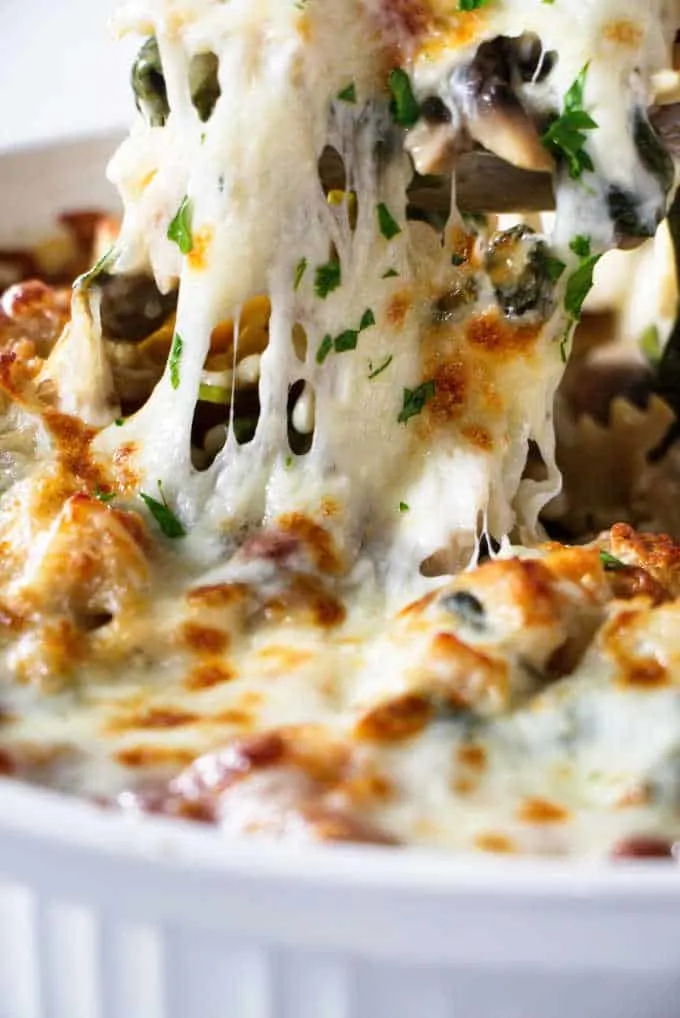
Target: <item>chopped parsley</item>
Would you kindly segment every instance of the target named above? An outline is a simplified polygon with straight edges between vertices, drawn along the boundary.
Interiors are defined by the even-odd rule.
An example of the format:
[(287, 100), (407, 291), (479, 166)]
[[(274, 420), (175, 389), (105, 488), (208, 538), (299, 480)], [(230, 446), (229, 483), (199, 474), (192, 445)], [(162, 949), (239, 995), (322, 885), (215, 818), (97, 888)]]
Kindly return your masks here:
[(565, 295), (565, 308), (570, 317), (575, 321), (580, 320), (583, 305), (592, 287), (595, 268), (601, 257), (601, 254), (592, 254), (590, 237), (578, 235), (570, 242), (570, 249), (581, 259), (578, 268), (568, 277)]
[(354, 82), (352, 82), (338, 93), (336, 98), (340, 101), (351, 104), (356, 104), (357, 100), (356, 89)]
[(339, 353), (355, 350), (358, 342), (359, 333), (355, 330), (346, 330), (336, 337), (333, 342), (334, 352)]
[(385, 203), (381, 203), (377, 205), (377, 214), (380, 231), (383, 237), (389, 241), (402, 232), (401, 228), (389, 210)]
[(308, 266), (307, 258), (302, 257), (296, 267), (294, 278), (294, 289), (296, 292), (299, 288)]
[(490, 2), (490, 0), (459, 0), (458, 9), (462, 11), (471, 11), (476, 10), (484, 6)]
[(619, 571), (627, 568), (626, 564), (602, 548), (600, 551), (600, 559), (605, 571)]
[(375, 316), (371, 308), (367, 308), (363, 315), (359, 327), (359, 332), (362, 332), (376, 324)]
[(179, 333), (175, 331), (173, 339), (168, 361), (171, 384), (173, 389), (178, 390), (180, 383), (180, 368), (183, 352), (183, 339)]
[(328, 356), (333, 351), (333, 339), (328, 333), (323, 339), (317, 351), (316, 360), (319, 365), (323, 364)]
[(186, 536), (186, 532), (181, 522), (169, 507), (163, 494), (161, 481), (158, 481), (158, 488), (161, 499), (160, 501), (145, 493), (140, 492), (140, 496), (158, 525), (162, 533), (169, 539), (178, 539)]
[(398, 278), (399, 274), (396, 269), (390, 268), (383, 274), (381, 278), (383, 279)]
[(349, 352), (356, 349), (361, 332), (375, 325), (375, 317), (372, 309), (366, 309), (363, 315), (358, 329), (347, 329), (334, 338), (329, 333), (324, 337), (317, 351), (316, 360), (319, 365), (323, 364), (331, 352), (340, 353)]
[(341, 285), (342, 278), (341, 267), (339, 260), (335, 258), (317, 267), (315, 274), (315, 282), (314, 286), (316, 295), (320, 298), (324, 299)]
[(378, 367), (374, 368), (372, 362), (369, 363), (369, 372), (368, 379), (373, 380), (385, 371), (393, 361), (393, 355), (389, 355)]
[(408, 74), (401, 67), (391, 70), (388, 81), (388, 85), (391, 96), (390, 111), (395, 122), (400, 126), (407, 128), (413, 126), (420, 118), (420, 106), (414, 95)]
[(402, 501), (401, 501), (399, 505), (399, 510), (401, 514), (408, 512), (410, 508), (408, 504)]
[(193, 249), (193, 241), (191, 221), (192, 221), (193, 206), (191, 201), (186, 195), (175, 216), (168, 226), (167, 235), (168, 240), (176, 243), (183, 255), (188, 255)]
[(557, 158), (566, 161), (570, 177), (575, 180), (579, 179), (585, 171), (594, 171), (594, 165), (590, 156), (585, 149), (588, 137), (586, 132), (596, 129), (598, 125), (583, 107), (583, 95), (589, 64), (586, 64), (566, 94), (563, 112), (553, 120), (542, 138), (543, 145)]
[(422, 412), (426, 404), (435, 396), (436, 390), (436, 386), (434, 380), (430, 380), (423, 383), (412, 390), (405, 388), (403, 391), (403, 406), (398, 418), (398, 423), (407, 423), (412, 417), (419, 416)]
[(121, 417), (115, 419), (114, 423), (116, 427), (122, 427), (125, 423), (125, 419)]

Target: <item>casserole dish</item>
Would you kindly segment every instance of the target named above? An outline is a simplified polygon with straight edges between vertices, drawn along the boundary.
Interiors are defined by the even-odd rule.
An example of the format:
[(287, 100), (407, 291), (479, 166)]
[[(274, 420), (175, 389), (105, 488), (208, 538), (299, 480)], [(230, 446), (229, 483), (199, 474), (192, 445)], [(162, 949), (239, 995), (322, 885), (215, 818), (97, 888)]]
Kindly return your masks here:
[[(680, 992), (679, 884), (669, 864), (587, 865), (582, 863), (449, 858), (425, 851), (370, 848), (297, 849), (225, 842), (216, 832), (147, 817), (142, 823), (7, 780), (0, 783), (0, 1018), (330, 1018), (562, 1018), (577, 1013), (594, 1018), (672, 1018)], [(104, 182), (103, 167), (117, 140), (106, 136), (15, 153), (0, 159), (0, 190), (4, 197), (0, 244), (32, 243), (45, 233), (55, 212), (67, 207), (115, 207), (115, 198)]]

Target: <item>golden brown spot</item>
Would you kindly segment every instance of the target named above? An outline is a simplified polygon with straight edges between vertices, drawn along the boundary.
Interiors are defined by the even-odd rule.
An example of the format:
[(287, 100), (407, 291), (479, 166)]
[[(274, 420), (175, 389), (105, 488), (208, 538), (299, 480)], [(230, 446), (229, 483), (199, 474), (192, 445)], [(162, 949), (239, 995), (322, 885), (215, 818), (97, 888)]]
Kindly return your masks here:
[(437, 633), (432, 642), (431, 651), (437, 674), (443, 676), (435, 680), (433, 688), (453, 709), (470, 707), (482, 700), (488, 700), (495, 705), (506, 703), (508, 692), (508, 667), (506, 662), (494, 658), (464, 643), (450, 632)]
[(239, 583), (231, 583), (197, 587), (187, 592), (186, 597), (187, 602), (193, 607), (202, 608), (227, 608), (237, 604), (242, 604), (246, 599), (249, 593), (249, 586)]
[(46, 408), (43, 412), (43, 418), (46, 426), (53, 438), (60, 463), (67, 477), (79, 480), (93, 490), (97, 487), (108, 488), (108, 481), (105, 470), (92, 459), (90, 446), (96, 434), (95, 430), (88, 427), (79, 419), (59, 412), (51, 408)]
[(355, 735), (360, 739), (383, 742), (397, 742), (409, 739), (420, 733), (427, 725), (434, 713), (434, 708), (429, 698), (413, 694), (406, 694), (374, 709), (360, 720), (355, 729)]
[(116, 448), (112, 457), (116, 472), (119, 484), (125, 494), (136, 493), (140, 483), (140, 476), (133, 464), (138, 451), (136, 443), (128, 442)]
[(327, 496), (321, 500), (321, 513), (324, 518), (335, 518), (341, 513), (341, 506), (337, 499)]
[(412, 305), (413, 298), (410, 291), (402, 291), (393, 295), (388, 304), (385, 313), (386, 320), (389, 326), (397, 332), (402, 328), (407, 315)]
[(187, 256), (187, 260), (189, 265), (193, 271), (198, 272), (204, 271), (208, 264), (210, 250), (213, 238), (213, 228), (209, 225), (205, 225), (193, 232), (193, 247)]
[(243, 727), (251, 727), (254, 723), (255, 719), (250, 712), (236, 708), (230, 708), (220, 712), (206, 716), (203, 720), (204, 724), (220, 724)]
[(324, 628), (333, 628), (342, 624), (346, 617), (346, 610), (340, 601), (332, 594), (328, 592), (320, 581), (313, 577), (301, 574), (290, 578), (288, 585), (280, 593), (265, 604), (264, 611), (267, 620), (278, 622), (309, 623)]
[(477, 788), (477, 783), (472, 778), (466, 777), (456, 777), (451, 783), (451, 788), (454, 793), (463, 796), (471, 795)]
[(475, 771), (482, 772), (486, 769), (487, 763), (487, 757), (486, 750), (480, 745), (469, 744), (460, 747), (458, 751), (458, 759), (461, 764)]
[(639, 656), (636, 652), (640, 636), (644, 637), (648, 613), (631, 610), (620, 612), (612, 618), (605, 628), (603, 638), (604, 646), (617, 665), (616, 681), (622, 687), (636, 689), (640, 691), (657, 689), (671, 683), (671, 676), (668, 669), (652, 655), (644, 653)]
[(637, 560), (636, 564), (648, 571), (667, 589), (676, 596), (680, 596), (680, 545), (667, 535), (661, 534), (640, 534), (627, 524), (619, 523), (611, 527), (611, 548), (614, 556), (629, 561), (631, 557)]
[(315, 565), (320, 571), (335, 575), (342, 573), (345, 567), (339, 555), (333, 538), (330, 533), (311, 518), (302, 513), (294, 512), (282, 516), (278, 522), (281, 530), (287, 534), (301, 541), (309, 552)]
[(0, 749), (0, 776), (8, 776), (14, 773), (15, 769), (15, 765), (11, 757), (7, 751)]
[(444, 6), (439, 3), (437, 13), (431, 24), (432, 30), (425, 35), (418, 49), (418, 54), (428, 59), (435, 59), (443, 54), (448, 54), (451, 50), (469, 46), (479, 37), (485, 26), (487, 12), (483, 9), (457, 13), (452, 12), (450, 3)]
[(305, 666), (315, 660), (316, 655), (309, 651), (298, 650), (284, 646), (273, 645), (264, 648), (256, 655), (270, 669), (284, 674)]
[(562, 806), (540, 798), (529, 798), (523, 803), (517, 814), (519, 820), (526, 823), (540, 825), (555, 825), (565, 823), (569, 818), (569, 812)]
[(462, 428), (461, 433), (471, 444), (483, 451), (488, 452), (493, 449), (493, 437), (487, 429), (478, 425), (470, 425)]
[(412, 615), (416, 615), (423, 614), (429, 606), (433, 604), (437, 599), (439, 593), (435, 591), (427, 594), (418, 600), (408, 605), (399, 612), (398, 618), (406, 618)]
[(193, 652), (200, 655), (218, 655), (225, 652), (229, 644), (229, 636), (221, 630), (201, 625), (197, 623), (187, 622), (182, 626), (180, 639), (184, 646)]
[(657, 689), (670, 684), (670, 676), (668, 669), (652, 658), (639, 658), (631, 661), (628, 667), (620, 677), (620, 681), (625, 685), (645, 689)]
[(114, 755), (114, 759), (125, 768), (136, 769), (167, 768), (178, 769), (191, 765), (196, 755), (189, 750), (176, 747), (167, 747), (148, 745), (141, 745), (118, 750)]
[(219, 662), (212, 662), (199, 665), (192, 670), (184, 680), (183, 684), (184, 688), (190, 691), (198, 691), (211, 688), (232, 681), (235, 677), (235, 672), (228, 666)]
[(446, 363), (437, 369), (434, 376), (435, 390), (435, 396), (427, 403), (427, 414), (430, 419), (439, 423), (445, 423), (459, 416), (462, 409), (465, 405), (467, 393), (467, 373), (464, 365), (461, 361)]
[(393, 798), (395, 790), (388, 778), (379, 774), (361, 774), (352, 777), (340, 784), (338, 789), (353, 805), (358, 806), (372, 805), (376, 802), (384, 803)]
[(479, 851), (496, 854), (512, 854), (517, 851), (516, 846), (510, 838), (503, 834), (491, 832), (487, 832), (477, 836), (475, 840), (475, 845)]
[(110, 733), (123, 732), (131, 730), (161, 730), (179, 728), (194, 724), (198, 719), (198, 715), (173, 707), (151, 706), (141, 710), (115, 717), (107, 723), (106, 730)]
[(626, 19), (621, 20), (608, 22), (604, 27), (603, 32), (604, 39), (610, 42), (632, 48), (639, 49), (643, 35), (642, 29), (635, 23)]
[(535, 343), (540, 333), (540, 325), (536, 324), (528, 325), (510, 324), (501, 318), (496, 311), (490, 311), (469, 322), (467, 329), (467, 339), (470, 344), (480, 350), (501, 358), (528, 354)]
[(631, 600), (641, 597), (646, 597), (655, 605), (659, 605), (674, 599), (668, 590), (664, 587), (647, 571), (637, 566), (625, 566), (617, 569), (606, 570), (606, 577), (613, 596), (620, 600)]
[(558, 544), (546, 546), (548, 553), (543, 562), (552, 574), (580, 585), (599, 586), (601, 582), (602, 565), (598, 549), (579, 547), (565, 547)]

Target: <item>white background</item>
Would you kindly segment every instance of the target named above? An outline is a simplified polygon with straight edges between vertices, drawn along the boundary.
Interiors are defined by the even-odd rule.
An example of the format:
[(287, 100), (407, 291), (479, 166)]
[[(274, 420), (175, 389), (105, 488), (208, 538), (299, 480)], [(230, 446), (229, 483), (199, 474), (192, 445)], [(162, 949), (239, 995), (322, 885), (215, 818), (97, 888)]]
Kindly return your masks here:
[(1, 25), (0, 44), (0, 150), (67, 136), (72, 137), (129, 125), (134, 109), (129, 84), (131, 60), (140, 40), (115, 41), (107, 23), (116, 5), (115, 0), (0, 0)]

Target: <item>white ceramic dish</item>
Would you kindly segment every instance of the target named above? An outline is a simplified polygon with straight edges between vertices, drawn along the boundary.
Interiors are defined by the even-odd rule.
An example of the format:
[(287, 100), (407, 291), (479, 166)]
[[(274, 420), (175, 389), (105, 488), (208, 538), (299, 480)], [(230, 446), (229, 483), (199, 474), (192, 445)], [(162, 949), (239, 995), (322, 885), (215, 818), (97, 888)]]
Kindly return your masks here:
[[(299, 848), (225, 843), (215, 831), (163, 820), (134, 821), (9, 781), (0, 781), (0, 1018), (646, 1018), (676, 1018), (680, 1012), (680, 876), (671, 864), (599, 866), (526, 860), (457, 859), (425, 852), (383, 849)], [(28, 242), (45, 234), (55, 213), (65, 208), (115, 205), (115, 197), (103, 182), (103, 165), (116, 140), (108, 136), (0, 157), (0, 244)]]

